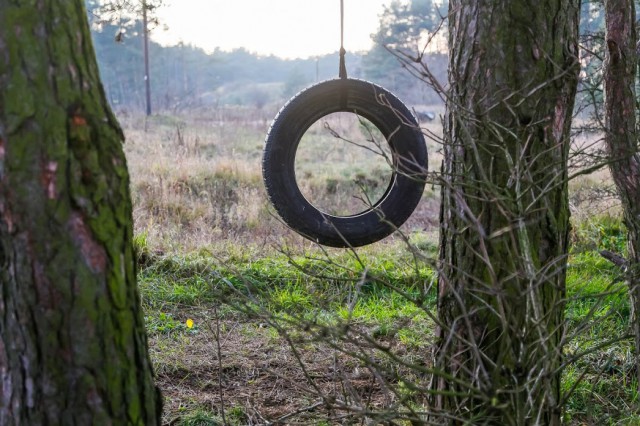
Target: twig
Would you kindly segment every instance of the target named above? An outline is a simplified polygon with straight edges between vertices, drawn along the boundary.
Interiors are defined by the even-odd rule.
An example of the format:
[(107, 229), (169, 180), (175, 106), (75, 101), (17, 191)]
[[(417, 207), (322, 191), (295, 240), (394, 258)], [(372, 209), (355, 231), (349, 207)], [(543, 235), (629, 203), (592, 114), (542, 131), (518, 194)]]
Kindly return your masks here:
[(321, 400), (309, 406), (301, 408), (297, 410), (282, 416), (272, 422), (268, 423), (269, 424), (277, 424), (282, 422), (287, 419), (302, 413), (312, 411), (316, 408), (324, 404), (324, 400)]
[(611, 262), (615, 265), (620, 267), (624, 269), (628, 266), (628, 260), (621, 256), (613, 252), (606, 250), (602, 250), (598, 253), (603, 257)]

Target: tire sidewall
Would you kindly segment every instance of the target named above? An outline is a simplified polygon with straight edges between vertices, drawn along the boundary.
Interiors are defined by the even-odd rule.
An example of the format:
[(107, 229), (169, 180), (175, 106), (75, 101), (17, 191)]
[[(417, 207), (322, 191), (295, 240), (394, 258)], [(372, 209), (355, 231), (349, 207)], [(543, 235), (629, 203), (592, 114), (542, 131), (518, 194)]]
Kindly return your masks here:
[[(266, 139), (262, 168), (268, 195), (277, 212), (289, 226), (304, 236), (322, 244), (340, 247), (365, 245), (388, 236), (408, 218), (415, 208), (424, 190), (427, 160), (427, 153), (423, 135), (413, 114), (398, 98), (385, 89), (372, 83), (355, 79), (336, 79), (322, 82), (305, 89), (290, 100), (280, 111), (273, 122)], [(334, 216), (320, 211), (305, 198), (298, 186), (295, 173), (295, 158), (300, 141), (311, 125), (327, 115), (337, 112), (352, 112), (368, 120), (380, 130), (389, 144), (395, 163), (392, 180), (386, 193), (373, 207), (358, 214), (347, 216)]]

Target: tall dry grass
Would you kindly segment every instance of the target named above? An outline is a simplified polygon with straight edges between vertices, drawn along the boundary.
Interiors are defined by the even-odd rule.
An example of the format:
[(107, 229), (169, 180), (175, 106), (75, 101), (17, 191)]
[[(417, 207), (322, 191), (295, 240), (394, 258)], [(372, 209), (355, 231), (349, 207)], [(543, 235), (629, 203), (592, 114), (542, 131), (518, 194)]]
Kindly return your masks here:
[[(256, 110), (248, 108), (243, 112), (235, 107), (232, 112), (208, 111), (201, 110), (178, 116), (158, 115), (147, 119), (143, 116), (120, 114), (119, 119), (126, 135), (125, 151), (131, 176), (135, 229), (136, 234), (145, 234), (149, 246), (154, 250), (187, 252), (226, 243), (262, 245), (274, 243), (305, 247), (308, 243), (282, 224), (268, 202), (261, 175), (261, 159), (265, 136), (275, 109)], [(380, 145), (382, 155), (373, 153), (370, 148), (359, 148), (350, 142), (366, 144), (366, 139), (372, 137), (380, 144), (379, 134), (372, 133), (352, 114), (348, 114), (353, 116), (332, 121), (328, 128), (321, 122), (307, 133), (301, 145), (296, 166), (300, 186), (305, 196), (322, 209), (334, 214), (352, 214), (364, 209), (363, 199), (374, 199), (385, 191), (390, 170), (384, 155), (389, 153)], [(437, 225), (438, 193), (430, 185), (425, 192), (422, 202), (402, 230), (409, 233), (418, 230), (430, 230)], [(439, 168), (437, 136), (429, 140), (430, 169)], [(424, 124), (426, 134), (440, 135), (442, 130), (439, 120)]]
[[(236, 244), (306, 246), (307, 242), (282, 224), (268, 202), (261, 175), (261, 160), (264, 141), (272, 118), (277, 111), (277, 106), (260, 109), (235, 107), (226, 109), (198, 110), (180, 115), (161, 115), (150, 117), (121, 113), (117, 115), (126, 134), (125, 150), (132, 179), (131, 187), (134, 204), (135, 232), (146, 236), (149, 246), (155, 250), (183, 252), (229, 243)], [(361, 149), (334, 136), (333, 132), (350, 141), (367, 145), (367, 139), (372, 138), (379, 142), (379, 135), (367, 129), (366, 123), (352, 115), (329, 119), (330, 131), (320, 122), (308, 131), (300, 145), (296, 170), (302, 191), (313, 204), (330, 213), (353, 214), (363, 209), (367, 197), (374, 199), (383, 192), (390, 169), (384, 155), (372, 154), (374, 150)], [(576, 224), (588, 220), (594, 215), (619, 215), (619, 207), (607, 168), (570, 181), (570, 198), (573, 220)], [(438, 225), (439, 189), (429, 184), (417, 209), (401, 230), (408, 233), (416, 231), (434, 233)], [(429, 171), (439, 171), (441, 158), (440, 151), (441, 123), (438, 119), (422, 124), (429, 151)], [(600, 134), (581, 134), (574, 139), (575, 152), (597, 152), (601, 147)], [(440, 115), (442, 108), (433, 107)]]

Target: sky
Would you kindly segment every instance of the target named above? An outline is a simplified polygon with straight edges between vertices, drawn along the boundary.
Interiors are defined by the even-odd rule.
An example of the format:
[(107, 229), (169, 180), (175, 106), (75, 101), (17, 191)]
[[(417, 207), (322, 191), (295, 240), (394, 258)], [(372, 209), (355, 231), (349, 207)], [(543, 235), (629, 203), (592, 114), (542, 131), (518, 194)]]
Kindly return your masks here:
[[(160, 27), (153, 30), (152, 39), (162, 44), (171, 45), (180, 42), (196, 45), (211, 53), (216, 47), (226, 50), (243, 47), (251, 52), (266, 55), (272, 54), (286, 58), (305, 58), (337, 51), (340, 46), (340, 0), (165, 0), (164, 6), (158, 11), (160, 22), (168, 27), (167, 32)], [(345, 16), (344, 47), (349, 51), (367, 50), (372, 46), (371, 36), (377, 29), (384, 4), (389, 4), (392, 0), (344, 0)]]

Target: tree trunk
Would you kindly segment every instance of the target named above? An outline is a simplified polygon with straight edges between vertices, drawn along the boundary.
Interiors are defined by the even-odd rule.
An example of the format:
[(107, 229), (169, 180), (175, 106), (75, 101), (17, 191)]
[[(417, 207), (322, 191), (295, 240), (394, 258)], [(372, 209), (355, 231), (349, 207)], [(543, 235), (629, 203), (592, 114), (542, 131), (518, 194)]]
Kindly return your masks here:
[(449, 90), (444, 149), (441, 219), (442, 225), (439, 282), (439, 345), (434, 366), (440, 371), (434, 382), (434, 407), (452, 423), (495, 424), (560, 424), (560, 366), (562, 358), (566, 261), (568, 248), (569, 214), (567, 194), (569, 135), (578, 71), (577, 49), (579, 0), (450, 0), (450, 41)]
[(160, 394), (154, 385), (138, 291), (132, 244), (132, 212), (127, 168), (122, 148), (123, 135), (109, 108), (100, 82), (83, 0), (42, 0), (26, 2), (0, 0), (0, 265), (0, 424), (41, 425), (45, 424), (88, 425), (160, 424)]
[(638, 134), (636, 124), (636, 101), (635, 80), (637, 63), (635, 17), (635, 6), (633, 0), (606, 0), (605, 4), (606, 46), (606, 56), (604, 64), (605, 112), (605, 142), (610, 160), (610, 170), (622, 203), (625, 224), (628, 230), (628, 258), (626, 264), (632, 309), (631, 322), (635, 336), (637, 376), (640, 391), (640, 219), (640, 155), (638, 151)]

